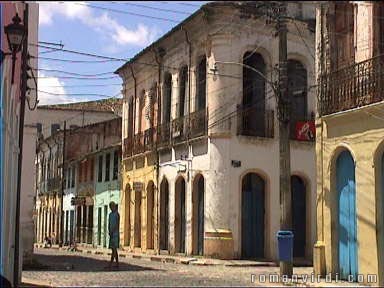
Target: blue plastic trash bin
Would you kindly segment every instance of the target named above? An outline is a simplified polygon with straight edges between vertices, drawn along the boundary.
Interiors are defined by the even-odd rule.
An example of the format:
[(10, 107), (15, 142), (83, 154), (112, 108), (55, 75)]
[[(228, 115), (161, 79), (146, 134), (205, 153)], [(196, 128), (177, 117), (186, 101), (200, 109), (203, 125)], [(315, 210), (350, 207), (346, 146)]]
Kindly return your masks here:
[(292, 231), (278, 231), (277, 233), (278, 251), (279, 261), (290, 262), (294, 261), (293, 260), (293, 242), (294, 236)]

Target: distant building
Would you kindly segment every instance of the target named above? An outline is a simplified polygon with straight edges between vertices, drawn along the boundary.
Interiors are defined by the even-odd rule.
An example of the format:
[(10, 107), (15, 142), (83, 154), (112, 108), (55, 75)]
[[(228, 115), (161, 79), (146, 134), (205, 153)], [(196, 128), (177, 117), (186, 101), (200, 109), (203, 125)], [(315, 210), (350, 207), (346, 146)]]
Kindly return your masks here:
[[(64, 207), (63, 223), (64, 225), (63, 244), (86, 239), (86, 235), (92, 235), (92, 231), (79, 234), (82, 229), (75, 230), (77, 219), (75, 208), (71, 203), (72, 198), (85, 193), (91, 193), (90, 197), (93, 199), (94, 191), (93, 182), (89, 183), (93, 174), (93, 164), (87, 160), (86, 155), (99, 149), (104, 140), (100, 137), (106, 133), (104, 125), (100, 132), (93, 131), (95, 123), (114, 122), (120, 122), (122, 99), (106, 99), (96, 101), (44, 106), (38, 109), (42, 129), (38, 141), (36, 159), (36, 228), (37, 242), (43, 243), (45, 236), (52, 237), (57, 244), (61, 243), (61, 212)], [(65, 142), (65, 168), (63, 172), (64, 126), (63, 121), (67, 122)], [(88, 133), (95, 133), (94, 137)], [(61, 199), (63, 191), (65, 196)], [(120, 133), (113, 130), (112, 133)], [(93, 188), (89, 190), (89, 184)]]
[(315, 246), (314, 268), (317, 274), (331, 273), (343, 279), (368, 282), (368, 275), (378, 275), (380, 286), (384, 285), (384, 178), (383, 170), (384, 156), (384, 96), (383, 92), (384, 82), (383, 66), (384, 62), (384, 5), (382, 1), (345, 1), (341, 2), (325, 2), (317, 11), (316, 46), (317, 76), (319, 92), (318, 113), (316, 121), (317, 183), (317, 242)]
[[(278, 78), (275, 68), (278, 63), (278, 41), (275, 24), (268, 23), (269, 19), (261, 7), (267, 2), (210, 2), (115, 71), (122, 77), (124, 98), (122, 135), (123, 139), (123, 154), (121, 212), (122, 244), (130, 251), (177, 253), (207, 256), (230, 259), (234, 258), (276, 260), (276, 234), (280, 225), (279, 182), (279, 140), (276, 97), (270, 84)], [(288, 63), (289, 91), (293, 99), (291, 121), (291, 151), (294, 246), (294, 257), (311, 260), (315, 236), (316, 170), (314, 133), (315, 93), (314, 86), (314, 32), (315, 6), (289, 2), (288, 8), (292, 21), (288, 22)]]

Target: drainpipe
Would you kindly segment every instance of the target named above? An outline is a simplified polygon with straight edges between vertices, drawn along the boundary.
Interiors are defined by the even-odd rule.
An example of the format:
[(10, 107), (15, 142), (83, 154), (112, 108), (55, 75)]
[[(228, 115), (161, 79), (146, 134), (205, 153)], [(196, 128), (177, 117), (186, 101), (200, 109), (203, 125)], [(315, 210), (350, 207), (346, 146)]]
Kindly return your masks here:
[[(160, 190), (159, 185), (160, 181), (159, 164), (159, 154), (157, 144), (157, 139), (155, 139), (156, 162), (156, 179), (157, 185), (156, 183), (157, 195), (157, 203), (156, 207), (157, 217), (157, 254), (160, 254), (160, 213), (159, 209), (160, 197)], [(158, 52), (154, 51), (155, 59), (156, 62), (158, 66), (158, 70), (157, 91), (157, 102), (158, 106), (157, 117), (157, 126), (158, 128), (161, 120), (161, 91), (160, 87), (161, 79), (161, 68), (162, 70), (161, 61), (158, 59), (162, 56), (159, 57)], [(154, 126), (153, 124), (152, 122), (152, 126)], [(158, 135), (157, 132), (156, 135)]]

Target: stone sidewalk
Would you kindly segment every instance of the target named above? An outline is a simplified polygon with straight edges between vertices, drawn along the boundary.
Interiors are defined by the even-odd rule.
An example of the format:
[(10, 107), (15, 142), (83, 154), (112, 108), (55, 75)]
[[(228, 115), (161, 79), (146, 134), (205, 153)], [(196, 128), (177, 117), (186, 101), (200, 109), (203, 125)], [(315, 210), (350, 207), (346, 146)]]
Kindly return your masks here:
[[(166, 255), (158, 254), (154, 255), (141, 253), (136, 253), (118, 249), (119, 257), (126, 258), (132, 258), (152, 261), (156, 262), (169, 263), (191, 265), (199, 265), (208, 266), (217, 265), (229, 267), (277, 267), (277, 263), (273, 262), (263, 261), (233, 260), (223, 260), (210, 258), (196, 257), (191, 257), (183, 255)], [(76, 251), (83, 253), (99, 255), (104, 255), (111, 256), (111, 249), (94, 248), (86, 247), (80, 245), (76, 247)], [(52, 249), (56, 249), (64, 251), (69, 251), (67, 247), (60, 247), (57, 245), (52, 245)], [(35, 244), (35, 248), (44, 248), (44, 244)]]
[[(337, 282), (333, 281), (327, 284), (326, 279), (311, 279), (314, 270), (310, 267), (294, 267), (295, 278), (284, 280), (279, 277), (279, 268), (272, 262), (262, 262), (239, 260), (222, 260), (181, 256), (159, 255), (148, 255), (119, 250), (122, 263), (131, 267), (110, 273), (109, 283), (115, 284), (126, 278), (128, 283), (137, 283), (132, 286), (148, 286), (151, 281), (160, 280), (172, 287), (178, 281), (188, 281), (193, 284), (200, 283), (214, 283), (218, 286), (246, 283), (248, 287), (262, 286), (277, 287), (291, 286), (296, 287), (334, 287), (344, 286), (348, 287), (367, 286), (359, 283)], [(48, 269), (28, 270), (23, 276), (23, 282), (31, 285), (30, 287), (52, 287), (54, 279), (66, 275), (64, 278), (80, 280), (79, 275), (88, 280), (82, 284), (94, 285), (94, 273), (99, 273), (100, 260), (108, 262), (111, 250), (82, 247), (78, 247), (77, 252), (71, 252), (66, 248), (60, 248), (55, 245), (51, 248), (34, 250), (38, 255), (47, 261)], [(58, 268), (54, 265), (63, 265), (63, 257), (68, 257), (65, 261), (72, 265)], [(79, 262), (78, 256), (82, 254), (86, 257)], [(254, 274), (254, 280), (243, 282)], [(52, 257), (62, 260), (50, 260), (43, 257)], [(134, 267), (144, 267), (144, 270), (135, 270)], [(278, 281), (271, 279), (271, 277), (278, 277)], [(96, 267), (95, 271), (88, 267)], [(264, 276), (264, 281), (258, 278)], [(88, 261), (95, 261), (94, 265)], [(183, 278), (188, 276), (193, 279)], [(34, 247), (39, 248), (41, 244)], [(79, 274), (79, 272), (89, 272)], [(38, 276), (33, 276), (35, 272)], [(216, 283), (211, 281), (216, 281), (220, 281)], [(209, 282), (200, 282), (204, 280)], [(201, 267), (195, 265), (202, 265)]]

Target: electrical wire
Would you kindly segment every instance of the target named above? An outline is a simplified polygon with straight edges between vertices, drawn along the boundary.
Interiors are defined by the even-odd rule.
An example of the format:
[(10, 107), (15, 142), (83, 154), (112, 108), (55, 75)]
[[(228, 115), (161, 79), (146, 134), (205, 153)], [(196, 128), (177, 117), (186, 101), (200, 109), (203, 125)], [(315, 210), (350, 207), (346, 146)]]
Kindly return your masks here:
[(103, 75), (114, 74), (114, 71), (104, 72), (93, 74), (86, 74), (71, 72), (56, 69), (52, 69), (34, 68), (32, 67), (33, 70), (38, 71), (54, 72), (66, 74), (71, 75), (73, 75), (85, 77), (95, 77)]
[(92, 78), (88, 77), (84, 77), (68, 76), (59, 76), (61, 77), (53, 76), (37, 76), (37, 79), (47, 79), (55, 77), (57, 78), (64, 79), (68, 79), (85, 80), (103, 80), (114, 79), (121, 78), (118, 76), (105, 77), (101, 77), (95, 78), (97, 77)]
[[(152, 10), (159, 11), (174, 13), (186, 15), (190, 15), (191, 13), (186, 12), (178, 10), (167, 9), (156, 7), (146, 6), (148, 5), (137, 4), (124, 2), (123, 4), (126, 5), (130, 6), (139, 7)], [(120, 2), (111, 1), (111, 3), (118, 3)]]
[(121, 60), (111, 60), (113, 59), (107, 60), (81, 60), (65, 59), (46, 57), (41, 57), (31, 56), (31, 58), (42, 60), (54, 61), (61, 62), (66, 62), (76, 64), (78, 63), (81, 64), (87, 63), (92, 64), (106, 63), (111, 62), (121, 62)]
[[(157, 20), (165, 21), (166, 22), (178, 23), (182, 20), (175, 20), (167, 18), (160, 17), (147, 15), (143, 14), (136, 13), (122, 10), (111, 8), (104, 7), (98, 6), (92, 4), (84, 3), (72, 2), (72, 4), (77, 5), (85, 6), (90, 8), (107, 11), (115, 13), (117, 13), (129, 15)], [(63, 2), (58, 2), (61, 3), (65, 3)]]
[(40, 93), (43, 93), (55, 96), (91, 96), (100, 97), (113, 98), (121, 94), (120, 92), (117, 94), (113, 96), (104, 94), (94, 93), (57, 93), (46, 91), (35, 89), (32, 88), (32, 90), (35, 90)]

